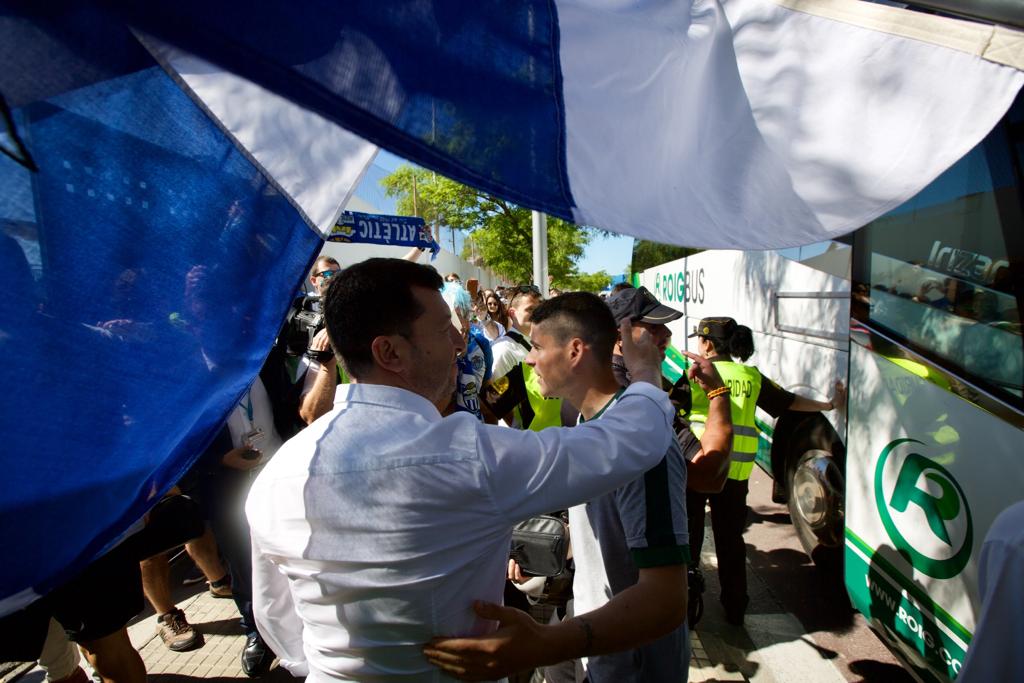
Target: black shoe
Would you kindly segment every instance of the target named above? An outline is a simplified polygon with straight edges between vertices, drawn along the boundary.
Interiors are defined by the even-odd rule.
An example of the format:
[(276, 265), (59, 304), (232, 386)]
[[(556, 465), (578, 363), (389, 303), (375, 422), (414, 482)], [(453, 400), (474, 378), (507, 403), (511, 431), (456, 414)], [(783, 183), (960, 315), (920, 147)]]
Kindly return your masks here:
[(742, 626), (744, 622), (744, 618), (747, 607), (749, 604), (749, 597), (747, 597), (740, 603), (733, 602), (726, 604), (723, 600), (722, 604), (725, 612), (726, 621), (730, 624), (737, 626)]
[(241, 666), (244, 673), (250, 677), (257, 677), (267, 673), (274, 659), (275, 655), (258, 633), (252, 633), (247, 636), (246, 643), (241, 656)]
[(726, 610), (725, 617), (727, 622), (732, 625), (738, 626), (742, 626), (744, 622), (744, 616), (745, 616), (743, 611), (732, 611)]

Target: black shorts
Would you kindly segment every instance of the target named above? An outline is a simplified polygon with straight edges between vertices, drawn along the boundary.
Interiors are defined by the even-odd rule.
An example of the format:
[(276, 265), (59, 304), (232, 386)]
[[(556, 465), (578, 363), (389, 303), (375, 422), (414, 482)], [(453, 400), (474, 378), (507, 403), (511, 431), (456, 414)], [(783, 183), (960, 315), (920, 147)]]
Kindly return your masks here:
[(144, 599), (138, 558), (122, 543), (89, 565), (77, 576), (23, 610), (0, 619), (0, 633), (5, 634), (0, 640), (0, 661), (36, 661), (42, 650), (51, 616), (63, 626), (71, 641), (85, 643), (116, 633), (144, 608)]

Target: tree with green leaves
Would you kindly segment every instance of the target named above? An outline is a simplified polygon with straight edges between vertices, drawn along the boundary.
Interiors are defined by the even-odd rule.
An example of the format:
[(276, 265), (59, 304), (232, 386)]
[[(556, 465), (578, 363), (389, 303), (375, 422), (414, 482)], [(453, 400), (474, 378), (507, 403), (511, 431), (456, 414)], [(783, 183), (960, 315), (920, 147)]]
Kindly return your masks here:
[(702, 249), (682, 247), (638, 239), (634, 243), (631, 269), (631, 273), (639, 273), (651, 267), (699, 253)]
[[(403, 165), (380, 181), (386, 195), (396, 198), (397, 210), (404, 215), (418, 215), (434, 225), (442, 225), (467, 232), (462, 257), (472, 262), (481, 262), (513, 283), (528, 283), (532, 281), (532, 215), (528, 209), (421, 168)], [(575, 264), (583, 254), (585, 247), (598, 231), (549, 216), (548, 221), (548, 269), (555, 286), (567, 286), (571, 278), (580, 276)]]
[(589, 274), (581, 273), (570, 276), (563, 281), (555, 281), (554, 286), (559, 289), (569, 291), (579, 291), (597, 293), (601, 291), (609, 285), (611, 281), (611, 275), (602, 270), (595, 273)]

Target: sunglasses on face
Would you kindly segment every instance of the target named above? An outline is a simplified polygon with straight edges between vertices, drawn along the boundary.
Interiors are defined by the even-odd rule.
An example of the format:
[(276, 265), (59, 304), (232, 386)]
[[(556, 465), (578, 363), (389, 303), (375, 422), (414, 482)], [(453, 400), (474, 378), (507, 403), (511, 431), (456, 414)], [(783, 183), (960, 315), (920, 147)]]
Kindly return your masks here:
[(340, 271), (336, 270), (326, 270), (315, 274), (319, 277), (323, 278), (328, 279), (332, 277)]

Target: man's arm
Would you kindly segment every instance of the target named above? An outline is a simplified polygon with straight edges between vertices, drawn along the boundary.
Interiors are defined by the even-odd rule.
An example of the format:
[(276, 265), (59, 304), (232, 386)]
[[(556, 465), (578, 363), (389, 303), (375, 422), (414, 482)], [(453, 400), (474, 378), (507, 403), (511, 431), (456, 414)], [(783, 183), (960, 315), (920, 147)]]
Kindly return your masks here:
[[(337, 380), (337, 359), (333, 356), (324, 362), (311, 362), (305, 378), (306, 385), (303, 390), (300, 400), (299, 413), (300, 418), (308, 425), (332, 409), (335, 397)], [(309, 349), (313, 352), (325, 351), (331, 349), (326, 328), (316, 334), (310, 344)]]
[[(710, 399), (705, 429), (700, 441), (700, 450), (687, 465), (688, 487), (702, 493), (716, 493), (721, 491), (726, 481), (729, 469), (733, 435), (732, 428), (730, 400), (727, 392)], [(687, 374), (707, 393), (723, 386), (720, 375), (709, 360), (684, 351), (692, 362)]]
[(492, 344), (492, 352), (493, 358), (491, 370), (491, 382), (495, 381), (506, 375), (525, 358), (525, 354), (520, 354), (518, 350), (520, 347), (516, 342), (506, 339)]
[(789, 407), (790, 410), (804, 412), (829, 411), (839, 408), (844, 408), (846, 403), (846, 389), (842, 381), (837, 381), (835, 385), (835, 392), (833, 398), (827, 402), (818, 401), (801, 395), (795, 395), (793, 401)]
[(252, 589), (253, 611), (258, 631), (273, 652), (279, 657), (281, 666), (298, 678), (308, 676), (309, 670), (303, 647), (303, 623), (296, 612), (287, 578), (281, 572), (278, 568), (261, 550), (257, 540), (252, 538)]
[[(533, 515), (570, 507), (608, 492), (634, 479), (656, 465), (664, 456), (674, 436), (672, 421), (674, 410), (660, 384), (661, 353), (651, 340), (646, 330), (634, 329), (624, 320), (622, 331), (624, 356), (634, 382), (601, 418), (570, 428), (550, 428), (537, 432), (481, 426), (482, 447), (479, 451), (497, 512), (512, 523)], [(630, 339), (627, 347), (626, 337), (636, 332), (641, 333)]]
[(567, 660), (633, 649), (667, 634), (682, 624), (687, 615), (687, 591), (686, 566), (682, 564), (640, 569), (638, 582), (615, 596), (600, 609), (551, 625), (538, 624), (527, 614), (516, 609), (480, 602), (473, 604), (479, 617), (499, 621), (499, 629), (490, 635), (476, 638), (433, 639), (423, 650), (428, 661), (451, 675), (464, 680), (492, 680), (520, 670), (553, 664)]

